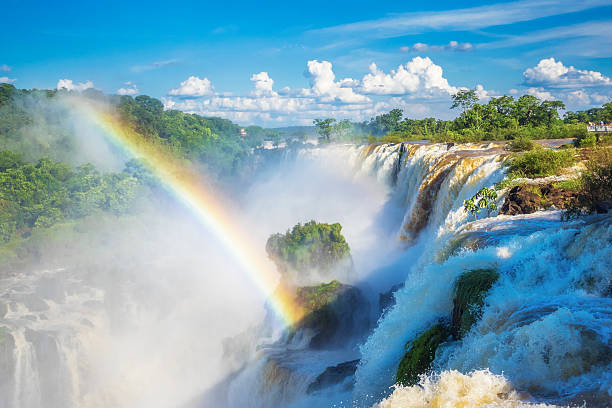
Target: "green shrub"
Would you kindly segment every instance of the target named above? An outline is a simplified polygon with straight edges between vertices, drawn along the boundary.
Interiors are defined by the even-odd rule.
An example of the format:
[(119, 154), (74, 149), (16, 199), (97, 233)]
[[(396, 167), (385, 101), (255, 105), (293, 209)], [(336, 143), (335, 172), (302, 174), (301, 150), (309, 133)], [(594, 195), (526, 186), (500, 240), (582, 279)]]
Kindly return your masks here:
[(396, 383), (404, 385), (413, 385), (417, 383), (420, 375), (426, 373), (430, 368), (431, 364), (435, 358), (435, 354), (438, 346), (449, 338), (450, 334), (449, 328), (443, 324), (436, 324), (413, 341), (406, 344), (407, 350), (399, 364), (396, 375)]
[(521, 138), (515, 139), (507, 143), (506, 149), (513, 152), (520, 152), (529, 151), (534, 149), (534, 143), (532, 140), (522, 137)]
[(584, 148), (587, 147), (595, 147), (597, 143), (597, 138), (595, 134), (593, 133), (588, 133), (582, 137), (576, 138), (575, 143), (574, 143), (576, 147)]
[(556, 151), (549, 149), (537, 149), (515, 157), (510, 161), (508, 177), (520, 177), (533, 178), (544, 177), (552, 175), (558, 175), (564, 169), (573, 165), (576, 160), (575, 155), (573, 150), (568, 150)]
[(573, 178), (575, 179), (570, 179), (555, 183), (555, 187), (557, 187), (565, 190), (578, 191), (582, 188), (582, 178)]
[(594, 153), (587, 163), (587, 169), (577, 182), (579, 187), (576, 202), (568, 208), (563, 217), (567, 219), (584, 214), (589, 214), (595, 212), (600, 204), (612, 201), (612, 149), (598, 148)]

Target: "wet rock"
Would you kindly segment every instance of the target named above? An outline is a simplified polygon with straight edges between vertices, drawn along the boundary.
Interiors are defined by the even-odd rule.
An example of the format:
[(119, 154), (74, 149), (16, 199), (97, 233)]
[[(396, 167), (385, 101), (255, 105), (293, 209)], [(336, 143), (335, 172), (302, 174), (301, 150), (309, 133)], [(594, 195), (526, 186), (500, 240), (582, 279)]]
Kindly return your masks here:
[(0, 406), (7, 407), (14, 403), (11, 399), (14, 389), (14, 377), (15, 361), (14, 354), (15, 344), (13, 336), (9, 332), (7, 328), (1, 327), (0, 330)]
[(391, 287), (388, 291), (379, 294), (379, 313), (381, 314), (387, 309), (395, 305), (395, 300), (394, 293), (398, 290), (403, 287), (403, 284), (396, 284)]
[(535, 212), (540, 208), (541, 198), (530, 186), (521, 185), (512, 188), (508, 193), (500, 211), (500, 214), (512, 215), (527, 214)]
[(40, 298), (52, 300), (57, 303), (62, 303), (65, 299), (65, 285), (63, 280), (58, 275), (53, 277), (44, 277), (40, 279), (37, 285), (36, 289), (36, 293)]
[(32, 312), (36, 312), (45, 311), (49, 309), (48, 304), (42, 299), (35, 294), (23, 294), (15, 296), (15, 300), (23, 304), (28, 310)]
[(512, 188), (508, 193), (499, 214), (513, 215), (526, 214), (530, 214), (542, 209), (547, 209), (553, 207), (561, 209), (565, 208), (576, 199), (577, 192), (561, 188), (549, 183), (544, 185), (530, 184), (523, 184)]
[(612, 210), (612, 201), (601, 201), (603, 202), (599, 202), (595, 203), (594, 207), (595, 211), (599, 214), (606, 214), (611, 208)]
[(341, 383), (347, 378), (354, 375), (360, 359), (344, 362), (334, 366), (327, 367), (326, 370), (317, 377), (314, 382), (309, 385), (307, 389), (307, 393), (312, 393), (337, 384)]
[(318, 285), (301, 287), (297, 289), (296, 302), (305, 309), (306, 315), (294, 326), (294, 333), (300, 330), (310, 330), (315, 333), (310, 341), (310, 347), (317, 349), (326, 348), (332, 348), (338, 346), (345, 346), (345, 341), (362, 333), (369, 327), (368, 316), (369, 309), (367, 301), (359, 289), (349, 285), (345, 285), (335, 280), (331, 282)]

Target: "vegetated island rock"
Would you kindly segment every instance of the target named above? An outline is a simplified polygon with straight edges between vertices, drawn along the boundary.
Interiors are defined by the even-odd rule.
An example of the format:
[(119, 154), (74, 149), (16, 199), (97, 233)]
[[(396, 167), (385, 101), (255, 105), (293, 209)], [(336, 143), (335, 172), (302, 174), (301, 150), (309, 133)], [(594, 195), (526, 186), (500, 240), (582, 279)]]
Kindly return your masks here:
[(327, 367), (323, 373), (322, 373), (308, 386), (307, 391), (309, 394), (340, 383), (355, 373), (360, 359), (350, 361), (344, 362), (334, 366)]
[(516, 186), (510, 189), (500, 210), (500, 214), (513, 215), (526, 214), (530, 214), (542, 209), (547, 209), (553, 206), (560, 209), (566, 208), (572, 202), (576, 199), (577, 193), (576, 191), (564, 189), (556, 186), (551, 183), (539, 185), (537, 184), (524, 184)]
[(304, 317), (294, 325), (293, 334), (300, 330), (308, 329), (314, 332), (309, 344), (312, 348), (318, 349), (341, 346), (345, 340), (362, 333), (366, 330), (369, 324), (367, 317), (369, 311), (367, 300), (358, 288), (343, 284), (336, 280), (330, 282), (312, 286), (297, 287), (295, 302), (304, 309)]
[(454, 339), (460, 339), (467, 333), (480, 317), (480, 313), (487, 293), (498, 279), (500, 275), (493, 269), (475, 269), (466, 272), (459, 276), (455, 284), (453, 304), (453, 309), (451, 321), (451, 332)]
[(270, 258), (274, 261), (286, 284), (296, 286), (307, 284), (341, 275), (348, 275), (353, 270), (353, 265), (349, 246), (341, 232), (342, 227), (339, 223), (329, 224), (311, 221), (303, 224), (298, 223), (284, 234), (274, 234), (270, 236), (266, 244), (266, 250)]
[(413, 385), (417, 383), (421, 374), (425, 374), (429, 370), (434, 359), (437, 348), (442, 343), (448, 340), (451, 334), (450, 328), (445, 323), (438, 323), (422, 334), (413, 341), (406, 343), (406, 351), (398, 367), (396, 377), (396, 383), (406, 386)]

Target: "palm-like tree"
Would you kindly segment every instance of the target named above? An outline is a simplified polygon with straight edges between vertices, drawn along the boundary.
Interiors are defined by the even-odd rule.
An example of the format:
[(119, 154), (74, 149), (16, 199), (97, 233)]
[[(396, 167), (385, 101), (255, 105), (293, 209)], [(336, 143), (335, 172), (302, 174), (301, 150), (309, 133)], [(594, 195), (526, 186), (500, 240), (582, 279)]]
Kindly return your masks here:
[(475, 220), (477, 220), (477, 213), (479, 209), (475, 203), (474, 199), (470, 199), (465, 201), (464, 202), (464, 207), (465, 211), (473, 214)]
[(468, 212), (474, 215), (475, 220), (477, 220), (477, 213), (482, 209), (487, 209), (487, 216), (490, 217), (491, 211), (497, 211), (497, 206), (495, 201), (497, 198), (497, 192), (493, 189), (485, 187), (480, 190), (470, 199), (464, 202), (464, 209)]

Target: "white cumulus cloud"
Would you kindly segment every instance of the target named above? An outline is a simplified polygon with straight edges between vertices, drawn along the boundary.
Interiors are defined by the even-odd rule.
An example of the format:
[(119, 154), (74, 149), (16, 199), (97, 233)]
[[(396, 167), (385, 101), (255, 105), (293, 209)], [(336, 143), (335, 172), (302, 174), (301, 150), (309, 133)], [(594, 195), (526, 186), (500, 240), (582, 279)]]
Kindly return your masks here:
[(0, 67), (0, 72), (9, 72), (11, 71), (11, 67), (6, 64), (1, 64)]
[(190, 76), (187, 80), (183, 81), (178, 88), (173, 89), (169, 91), (169, 95), (179, 96), (186, 97), (200, 97), (213, 94), (214, 88), (211, 83), (209, 79), (205, 78), (201, 79), (196, 76)]
[(261, 72), (253, 75), (250, 79), (253, 83), (255, 88), (253, 94), (257, 96), (266, 95), (275, 95), (273, 89), (274, 79), (270, 78), (268, 72)]
[[(254, 88), (241, 96), (225, 92), (215, 92), (210, 82), (192, 77), (162, 100), (167, 109), (176, 109), (205, 116), (218, 116), (244, 124), (259, 124), (274, 126), (294, 124), (309, 125), (314, 118), (331, 117), (356, 121), (363, 121), (394, 108), (403, 108), (407, 116), (419, 118), (428, 116), (451, 117), (448, 108), (451, 94), (463, 88), (451, 86), (443, 76), (442, 68), (433, 63), (429, 58), (416, 58), (394, 71), (385, 73), (372, 64), (370, 73), (359, 79), (347, 78), (337, 79), (330, 61), (312, 60), (308, 62), (305, 75), (309, 79), (310, 87), (292, 89), (286, 86), (275, 90), (275, 82), (266, 71), (252, 74), (250, 78)], [(490, 98), (492, 92), (479, 85), (476, 89), (482, 99)], [(417, 98), (429, 98), (428, 104), (414, 103)]]
[(120, 95), (135, 95), (139, 93), (140, 92), (137, 87), (134, 83), (128, 81), (123, 85), (127, 85), (124, 87), (120, 88), (115, 92)]
[(533, 87), (526, 89), (525, 92), (530, 95), (534, 96), (541, 100), (555, 100), (556, 98), (548, 91), (541, 87)]
[(411, 46), (406, 46), (400, 47), (400, 50), (404, 52), (416, 52), (439, 51), (458, 51), (465, 52), (473, 50), (474, 46), (468, 42), (463, 43), (456, 41), (451, 41), (445, 45), (430, 45), (423, 43), (416, 43)]
[(1, 78), (0, 76), (0, 83), (12, 83), (16, 81), (18, 79), (14, 78), (10, 78), (6, 76), (2, 76)]
[(526, 69), (523, 74), (524, 81), (528, 84), (541, 85), (555, 87), (588, 86), (603, 86), (612, 85), (612, 80), (601, 73), (596, 71), (583, 70), (577, 69), (572, 66), (565, 66), (561, 61), (557, 61), (553, 58), (541, 59), (538, 64), (534, 67)]
[(84, 82), (75, 83), (70, 79), (60, 79), (57, 84), (57, 90), (64, 89), (71, 91), (85, 91), (83, 90), (94, 88), (93, 82), (88, 80)]
[(331, 102), (336, 101), (344, 103), (353, 103), (368, 102), (369, 98), (367, 96), (357, 93), (350, 87), (342, 86), (347, 84), (346, 80), (338, 82), (335, 81), (335, 75), (333, 71), (331, 62), (327, 61), (310, 60), (307, 65), (307, 71), (306, 75), (309, 79), (311, 84), (311, 89), (305, 90), (304, 95), (313, 95), (317, 97), (323, 102)]
[(404, 65), (400, 65), (397, 70), (392, 70), (388, 74), (378, 68), (374, 62), (370, 66), (370, 73), (364, 76), (361, 82), (361, 91), (366, 94), (393, 95), (413, 94), (425, 97), (441, 93), (452, 94), (456, 93), (458, 89), (450, 85), (447, 79), (443, 77), (443, 71), (441, 67), (437, 65), (429, 58), (416, 57)]

